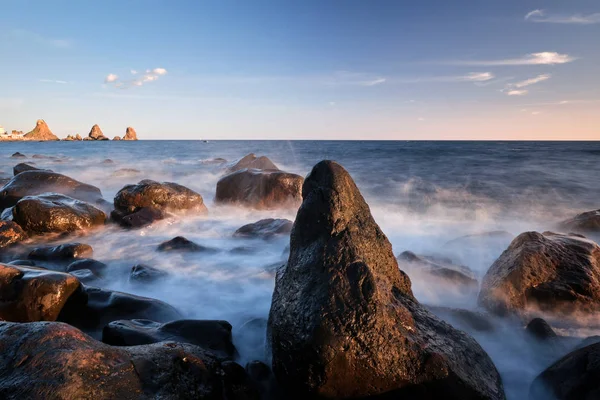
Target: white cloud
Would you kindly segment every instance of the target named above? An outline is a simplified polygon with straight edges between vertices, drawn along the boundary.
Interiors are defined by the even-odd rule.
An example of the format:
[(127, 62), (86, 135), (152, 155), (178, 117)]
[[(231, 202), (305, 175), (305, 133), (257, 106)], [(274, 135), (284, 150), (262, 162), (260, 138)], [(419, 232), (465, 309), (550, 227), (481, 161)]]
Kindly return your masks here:
[(373, 86), (386, 82), (386, 78), (378, 78), (370, 81), (367, 81), (362, 83), (363, 86)]
[(120, 78), (116, 75), (111, 73), (112, 74), (107, 75), (104, 81), (106, 83), (111, 83), (115, 82)]
[(135, 75), (139, 72), (136, 70), (132, 70), (134, 69), (130, 70), (130, 73), (133, 75)]
[(557, 14), (549, 15), (543, 10), (538, 9), (530, 12), (525, 16), (525, 20), (538, 23), (572, 24), (588, 25), (600, 23), (600, 13), (595, 13), (587, 15), (578, 14), (570, 15), (561, 15)]
[(479, 82), (483, 82), (488, 81), (494, 78), (495, 77), (493, 73), (488, 72), (484, 72), (482, 73), (470, 73), (465, 76), (464, 75), (464, 79), (468, 81)]
[(509, 96), (522, 96), (528, 94), (528, 90), (520, 90), (516, 89), (514, 90), (510, 90), (506, 91), (506, 94)]
[(65, 84), (69, 83), (67, 81), (59, 80), (44, 79), (40, 79), (39, 82), (48, 83)]
[(388, 80), (384, 77), (380, 76), (371, 74), (354, 72), (346, 71), (338, 71), (334, 73), (332, 78), (327, 79), (326, 83), (332, 85), (345, 85), (368, 86), (375, 86), (383, 83)]
[(555, 52), (541, 52), (537, 53), (531, 53), (520, 58), (510, 59), (486, 60), (476, 60), (454, 61), (446, 62), (446, 64), (454, 65), (477, 66), (513, 66), (536, 65), (551, 65), (568, 63), (576, 60), (576, 58), (566, 54), (562, 54)]
[[(105, 79), (105, 83), (112, 83), (115, 87), (123, 89), (130, 87), (136, 86), (138, 87), (150, 82), (153, 82), (159, 79), (159, 77), (167, 74), (169, 72), (163, 68), (156, 68), (151, 70), (150, 69), (146, 70), (144, 74), (136, 78), (132, 78), (124, 81), (120, 80), (118, 76), (114, 74), (109, 74)], [(138, 76), (138, 71), (136, 70), (130, 70), (131, 76)]]
[(165, 75), (167, 74), (167, 70), (163, 68), (154, 68), (156, 69), (152, 70), (152, 73), (156, 75)]
[(509, 86), (517, 88), (521, 88), (533, 85), (547, 80), (550, 79), (551, 75), (549, 74), (543, 74), (533, 78), (529, 79), (509, 85)]

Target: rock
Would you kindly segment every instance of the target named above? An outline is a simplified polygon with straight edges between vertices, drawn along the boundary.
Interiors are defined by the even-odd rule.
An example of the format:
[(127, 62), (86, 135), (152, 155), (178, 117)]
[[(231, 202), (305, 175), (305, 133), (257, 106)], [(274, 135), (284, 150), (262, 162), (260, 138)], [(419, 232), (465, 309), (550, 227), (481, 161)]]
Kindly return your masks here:
[(88, 135), (88, 137), (94, 140), (106, 140), (109, 139), (105, 137), (102, 131), (98, 125), (96, 123), (91, 129)]
[(117, 193), (114, 199), (114, 203), (115, 209), (125, 215), (133, 214), (143, 208), (152, 208), (168, 212), (181, 212), (185, 211), (190, 212), (203, 213), (208, 212), (201, 195), (185, 187), (175, 183), (167, 182), (160, 183), (152, 180), (143, 180), (135, 185), (127, 185)]
[(113, 210), (111, 213), (111, 219), (119, 224), (123, 227), (132, 229), (144, 227), (150, 225), (155, 222), (166, 218), (167, 216), (165, 212), (159, 209), (152, 207), (144, 207), (131, 214), (125, 215), (121, 211)]
[(23, 136), (26, 140), (39, 141), (59, 141), (60, 139), (51, 132), (45, 121), (40, 119), (36, 122), (36, 126), (33, 130)]
[(15, 176), (4, 186), (0, 192), (0, 210), (14, 206), (21, 199), (26, 196), (39, 195), (45, 193), (57, 193), (94, 204), (103, 201), (101, 191), (97, 187), (77, 181), (67, 176), (46, 170), (34, 170), (22, 172)]
[(271, 160), (264, 156), (258, 157), (253, 153), (251, 153), (232, 163), (227, 169), (229, 173), (245, 169), (275, 170), (280, 170)]
[(560, 228), (568, 232), (585, 233), (589, 233), (600, 232), (600, 210), (595, 210), (593, 211), (585, 212), (578, 215), (571, 219), (564, 221), (560, 224)]
[(142, 283), (149, 283), (167, 277), (168, 273), (165, 271), (152, 267), (145, 265), (139, 264), (132, 267), (129, 277), (129, 282)]
[(75, 141), (76, 139), (75, 137), (69, 134), (70, 135), (66, 135), (68, 136), (62, 140), (64, 141)]
[(221, 362), (209, 352), (194, 345), (170, 342), (130, 347), (114, 347), (94, 340), (75, 328), (62, 323), (44, 322), (21, 324), (2, 322), (0, 326), (0, 369), (2, 373), (0, 392), (4, 399), (201, 399), (259, 400), (257, 389), (248, 381), (247, 375), (240, 376), (239, 371), (232, 371), (231, 361)]
[(293, 222), (286, 219), (274, 219), (270, 218), (268, 219), (264, 219), (257, 222), (245, 225), (235, 231), (234, 236), (239, 237), (256, 238), (269, 239), (278, 235), (289, 235), (293, 226)]
[(135, 140), (138, 140), (136, 132), (134, 128), (130, 127), (129, 126), (126, 130), (125, 137), (124, 135), (123, 140), (131, 141)]
[(141, 172), (140, 170), (128, 168), (122, 168), (124, 169), (119, 169), (115, 171), (110, 175), (113, 177), (132, 177), (140, 174)]
[(80, 141), (82, 141), (82, 136), (81, 138), (80, 134), (76, 134), (75, 136), (75, 140)]
[(111, 165), (115, 163), (114, 162), (112, 159), (106, 159), (102, 161), (102, 164), (107, 164)]
[(100, 338), (103, 327), (113, 321), (127, 319), (147, 319), (159, 322), (168, 322), (182, 318), (179, 312), (171, 306), (159, 300), (137, 296), (130, 294), (92, 287), (84, 286), (84, 292), (87, 296), (87, 302), (69, 302), (59, 316), (58, 321), (69, 323), (96, 338)]
[(492, 321), (489, 315), (481, 312), (463, 309), (437, 306), (427, 306), (427, 308), (437, 316), (451, 324), (451, 325), (466, 331), (491, 332), (495, 330), (495, 326)]
[(469, 268), (462, 266), (452, 264), (444, 260), (440, 260), (424, 256), (419, 256), (409, 251), (405, 251), (397, 257), (401, 268), (410, 276), (423, 274), (437, 281), (441, 284), (450, 284), (456, 286), (460, 286), (470, 290), (478, 290), (479, 286), (478, 282), (474, 277), (473, 273)]
[(113, 139), (113, 141), (120, 141), (122, 140), (120, 136), (115, 136)]
[(218, 181), (216, 192), (215, 202), (223, 204), (237, 204), (258, 209), (265, 209), (282, 208), (286, 207), (293, 208), (298, 207), (301, 202), (301, 190), (303, 178), (298, 175), (276, 170), (271, 170), (243, 169), (225, 176)]
[(88, 269), (80, 269), (69, 272), (69, 274), (78, 279), (80, 283), (88, 285), (90, 284), (94, 284), (101, 280), (101, 277), (97, 275), (92, 271)]
[(412, 294), (410, 280), (399, 268), (390, 243), (373, 219), (368, 206), (349, 174), (337, 163), (324, 160), (315, 166), (304, 183), (302, 191), (303, 199), (291, 235), (291, 252), (287, 265), (277, 273), (269, 320), (269, 336), (274, 374), (281, 386), (293, 397), (354, 398), (384, 396), (391, 398), (448, 399), (505, 399), (500, 377), (492, 361), (474, 339), (440, 320), (419, 304)]
[(546, 340), (558, 337), (554, 331), (546, 321), (540, 318), (535, 318), (531, 321), (530, 321), (526, 327), (526, 332), (535, 338), (539, 340)]
[(16, 223), (12, 221), (0, 221), (0, 249), (16, 244), (27, 239), (27, 235), (20, 226)]
[(10, 157), (15, 158), (27, 158), (27, 156), (19, 152), (16, 152)]
[(92, 272), (96, 276), (101, 277), (108, 266), (106, 264), (96, 260), (88, 258), (84, 258), (73, 262), (66, 267), (66, 272), (71, 273), (81, 270), (86, 270)]
[(214, 252), (214, 249), (199, 245), (181, 236), (179, 236), (167, 241), (163, 242), (158, 246), (157, 250), (161, 252), (170, 252), (174, 251), (181, 252)]
[[(13, 169), (13, 173), (15, 177), (17, 175), (20, 173), (27, 171), (37, 171), (42, 170), (29, 164), (23, 163), (19, 163), (21, 164), (17, 164)], [(46, 171), (53, 172), (49, 170), (48, 170)]]
[(226, 163), (227, 161), (226, 159), (217, 157), (218, 158), (216, 158), (201, 160), (200, 163), (204, 165), (218, 165)]
[(531, 309), (540, 309), (544, 311), (563, 313), (584, 312), (591, 312), (600, 310), (600, 247), (593, 242), (579, 236), (551, 233), (526, 232), (518, 236), (494, 263), (484, 277), (478, 301), (480, 305), (497, 314), (517, 313)]
[(257, 360), (253, 360), (246, 364), (245, 368), (250, 378), (254, 379), (254, 380), (259, 382), (268, 380), (271, 374), (271, 370), (266, 364), (261, 361)]
[[(54, 321), (71, 296), (80, 288), (80, 283), (76, 278), (68, 274), (51, 271), (41, 268), (0, 264), (0, 320), (19, 322), (46, 321)], [(2, 392), (0, 388), (0, 398)]]
[(207, 320), (179, 320), (162, 324), (148, 320), (121, 320), (111, 322), (103, 329), (102, 342), (117, 346), (132, 346), (156, 343), (163, 341), (174, 341), (180, 343), (189, 343), (210, 351), (222, 359), (232, 359), (238, 354), (232, 341), (232, 327), (227, 321)]
[(29, 253), (28, 257), (29, 259), (38, 260), (60, 260), (86, 258), (93, 256), (93, 250), (91, 246), (87, 244), (77, 243), (69, 243), (53, 247), (49, 246), (36, 248)]
[(542, 372), (533, 382), (530, 388), (529, 397), (530, 400), (579, 400), (587, 399), (591, 400), (600, 398), (600, 381), (598, 378), (600, 375), (600, 342), (580, 349), (566, 355)]
[(59, 233), (90, 229), (104, 224), (106, 217), (103, 211), (87, 203), (57, 193), (48, 193), (37, 196), (28, 196), (21, 199), (15, 206), (5, 210), (2, 214), (2, 220), (11, 220), (17, 223), (27, 232), (31, 234)]
[(575, 349), (579, 349), (593, 344), (600, 343), (600, 336), (596, 335), (595, 336), (591, 336), (586, 338), (583, 340), (577, 345)]

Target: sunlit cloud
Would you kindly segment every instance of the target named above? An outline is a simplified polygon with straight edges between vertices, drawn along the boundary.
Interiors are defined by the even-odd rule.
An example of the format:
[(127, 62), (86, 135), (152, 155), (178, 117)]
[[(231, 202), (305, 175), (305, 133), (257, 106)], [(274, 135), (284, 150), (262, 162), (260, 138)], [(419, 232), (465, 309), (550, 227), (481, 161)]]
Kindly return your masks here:
[(575, 61), (576, 58), (566, 54), (562, 54), (555, 52), (540, 52), (538, 53), (531, 53), (520, 58), (489, 60), (472, 60), (454, 61), (442, 62), (445, 64), (453, 65), (476, 66), (514, 66), (537, 65), (552, 65), (569, 63)]
[(39, 82), (48, 83), (65, 84), (69, 83), (68, 82), (63, 80), (58, 80), (44, 79), (40, 79)]
[(572, 24), (588, 25), (600, 23), (600, 13), (595, 13), (587, 15), (577, 14), (570, 15), (548, 14), (543, 10), (538, 9), (530, 12), (525, 16), (525, 20), (538, 23)]
[(109, 74), (105, 79), (105, 84), (111, 84), (115, 87), (123, 89), (131, 87), (138, 87), (150, 82), (153, 82), (159, 79), (159, 77), (166, 75), (169, 72), (163, 68), (156, 68), (154, 69), (147, 69), (143, 74), (138, 76), (138, 70), (130, 70), (130, 74), (132, 75), (132, 79), (122, 80), (117, 75), (113, 74)]
[(106, 83), (111, 83), (115, 82), (120, 78), (115, 74), (110, 73), (112, 74), (107, 75), (104, 81)]
[(526, 95), (529, 93), (528, 90), (521, 90), (515, 89), (517, 90), (510, 90), (506, 91), (506, 94), (509, 96), (521, 96)]
[(503, 91), (509, 96), (521, 96), (526, 95), (530, 92), (524, 88), (531, 86), (550, 79), (551, 75), (549, 74), (543, 74), (536, 77), (525, 80), (519, 82), (507, 84)]

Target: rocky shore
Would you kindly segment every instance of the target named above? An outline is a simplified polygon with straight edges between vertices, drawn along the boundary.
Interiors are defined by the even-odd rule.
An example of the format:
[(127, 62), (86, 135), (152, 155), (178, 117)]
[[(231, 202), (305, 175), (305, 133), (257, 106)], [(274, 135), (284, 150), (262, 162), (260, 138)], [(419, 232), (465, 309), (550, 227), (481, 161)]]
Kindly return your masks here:
[[(17, 141), (58, 141), (62, 140), (52, 132), (44, 120), (41, 119), (36, 122), (35, 128), (31, 131), (25, 134), (18, 131), (14, 131), (10, 134), (6, 133), (0, 135), (0, 141), (10, 142)], [(70, 134), (65, 137), (62, 141), (106, 141), (110, 139), (104, 135), (102, 131), (98, 125), (94, 125), (87, 136), (82, 138), (79, 134), (72, 135)], [(136, 130), (131, 127), (127, 127), (125, 134), (122, 138), (119, 136), (115, 136), (112, 140), (121, 141), (119, 140), (132, 141), (138, 140)]]
[[(202, 194), (178, 183), (144, 179), (123, 186), (109, 202), (98, 187), (24, 161), (26, 156), (15, 152), (14, 176), (0, 188), (0, 398), (13, 399), (253, 399), (506, 399), (504, 379), (516, 379), (501, 373), (479, 339), (478, 332), (508, 331), (524, 337), (529, 351), (541, 354), (540, 370), (527, 382), (529, 399), (592, 399), (600, 397), (600, 337), (579, 338), (568, 334), (570, 326), (587, 324), (600, 316), (600, 246), (584, 235), (600, 232), (599, 211), (590, 211), (556, 223), (557, 232), (525, 232), (515, 237), (503, 231), (456, 238), (448, 246), (494, 240), (509, 244), (480, 281), (468, 266), (454, 264), (452, 259), (393, 248), (351, 175), (336, 161), (319, 161), (305, 178), (279, 169), (270, 159), (250, 154), (234, 162), (214, 161), (220, 178), (216, 185), (214, 205), (207, 205)], [(214, 208), (297, 212), (294, 221), (275, 217), (240, 226), (230, 236), (261, 241), (290, 237), (284, 261), (269, 268), (274, 284), (268, 320), (249, 320), (238, 332), (242, 336), (258, 324), (267, 334), (247, 339), (253, 343), (253, 359), (242, 359), (232, 337), (234, 325), (221, 319), (191, 320), (188, 313), (160, 300), (119, 291), (104, 285), (111, 268), (104, 259), (94, 259), (94, 248), (85, 242), (88, 235), (103, 229), (119, 230), (132, 237), (168, 219), (205, 218)], [(415, 298), (414, 283), (417, 279), (448, 290), (477, 296), (477, 310), (428, 306)], [(191, 253), (200, 259), (221, 250), (187, 239), (185, 232), (146, 251), (177, 255), (183, 264)], [(169, 271), (138, 263), (119, 279), (147, 287), (169, 278)], [(89, 140), (108, 140), (96, 124), (88, 135)], [(34, 137), (51, 137), (46, 125), (38, 122)], [(128, 128), (122, 140), (138, 140), (134, 129)], [(253, 249), (237, 248), (241, 255)]]

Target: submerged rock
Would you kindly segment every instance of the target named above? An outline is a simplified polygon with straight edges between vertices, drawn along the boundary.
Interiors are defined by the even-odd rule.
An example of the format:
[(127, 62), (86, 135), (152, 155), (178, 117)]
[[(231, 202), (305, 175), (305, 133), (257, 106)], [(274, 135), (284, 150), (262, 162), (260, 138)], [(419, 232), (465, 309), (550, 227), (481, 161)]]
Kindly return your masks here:
[(103, 225), (106, 218), (104, 212), (89, 204), (64, 195), (53, 193), (46, 193), (36, 196), (28, 196), (19, 200), (15, 206), (5, 210), (2, 214), (2, 220), (11, 220), (17, 223), (27, 232), (33, 234), (58, 233), (84, 230)]
[(278, 381), (290, 396), (301, 398), (316, 396), (327, 398), (356, 398), (372, 396), (389, 396), (393, 398), (446, 399), (505, 399), (500, 377), (489, 357), (473, 338), (438, 319), (417, 302), (412, 293), (410, 280), (399, 268), (390, 243), (373, 219), (368, 206), (349, 174), (336, 162), (324, 161), (316, 165), (304, 183), (302, 191), (303, 199), (291, 235), (291, 251), (287, 265), (278, 271), (269, 319), (269, 341), (272, 351), (273, 370)]
[(182, 236), (178, 236), (168, 241), (163, 242), (158, 246), (157, 250), (161, 252), (169, 252), (173, 251), (182, 252), (214, 252), (215, 250), (211, 248), (205, 247), (191, 241)]
[(84, 258), (73, 262), (66, 267), (66, 272), (71, 273), (82, 270), (86, 270), (92, 272), (96, 276), (101, 277), (104, 273), (108, 266), (106, 264), (96, 260), (88, 258)]
[(257, 400), (259, 396), (257, 390), (250, 382), (246, 374), (231, 373), (230, 361), (222, 363), (208, 351), (194, 345), (170, 342), (128, 347), (114, 347), (94, 340), (77, 329), (66, 324), (46, 322), (23, 324), (0, 322), (0, 368), (2, 375), (0, 382), (0, 392), (5, 399), (43, 399), (47, 398), (74, 399), (204, 399)]
[(237, 204), (257, 209), (292, 208), (298, 207), (301, 202), (301, 190), (303, 179), (301, 176), (277, 170), (242, 169), (225, 176), (218, 181), (216, 192), (215, 202), (223, 204)]
[(564, 221), (560, 224), (561, 229), (569, 232), (584, 233), (593, 233), (600, 232), (600, 210), (595, 210), (593, 211), (585, 212), (578, 215), (571, 219)]
[(479, 286), (478, 282), (475, 278), (472, 271), (466, 267), (452, 264), (444, 260), (440, 260), (425, 256), (419, 256), (409, 251), (405, 251), (397, 257), (400, 264), (401, 269), (405, 271), (410, 277), (413, 273), (416, 275), (425, 275), (437, 281), (441, 284), (450, 284), (454, 286), (458, 286), (463, 287), (469, 290), (478, 290)]
[(63, 260), (83, 258), (87, 258), (93, 256), (93, 250), (90, 245), (81, 243), (69, 243), (51, 247), (53, 246), (42, 247), (36, 248), (30, 252), (28, 258), (36, 260)]
[(258, 221), (257, 222), (245, 225), (236, 230), (233, 236), (238, 237), (257, 238), (268, 239), (278, 235), (289, 235), (293, 225), (292, 221), (285, 219), (274, 219), (271, 218)]
[(110, 322), (103, 330), (102, 342), (117, 346), (132, 346), (150, 344), (168, 340), (196, 345), (210, 351), (222, 359), (232, 359), (238, 354), (232, 341), (232, 326), (227, 321), (207, 320), (179, 320), (161, 324), (151, 320), (122, 320)]
[(68, 274), (51, 271), (41, 268), (0, 264), (0, 320), (19, 322), (46, 321), (55, 321), (69, 299), (80, 287), (79, 281), (74, 277)]
[(33, 170), (22, 172), (15, 176), (4, 186), (0, 192), (0, 210), (14, 206), (21, 199), (26, 196), (39, 195), (43, 193), (57, 193), (77, 199), (95, 204), (102, 200), (101, 190), (94, 186), (82, 183), (64, 175), (45, 170)]
[(16, 223), (12, 221), (4, 221), (0, 220), (0, 249), (16, 244), (26, 239), (27, 239), (27, 235), (20, 226)]
[(139, 264), (132, 267), (130, 272), (129, 279), (130, 282), (139, 283), (149, 283), (167, 277), (168, 273), (165, 271), (152, 267), (145, 265)]
[(529, 322), (525, 329), (528, 334), (539, 340), (546, 340), (558, 337), (557, 335), (548, 323), (544, 319), (540, 318), (535, 318)]
[(280, 170), (270, 159), (265, 156), (258, 157), (253, 153), (251, 153), (238, 160), (233, 162), (227, 169), (229, 173), (244, 169), (250, 169), (273, 170)]
[(480, 305), (497, 314), (516, 313), (532, 308), (538, 308), (545, 311), (570, 313), (575, 312), (592, 312), (600, 310), (600, 246), (580, 236), (551, 233), (526, 232), (518, 236), (490, 268), (483, 279), (479, 300)]
[(27, 158), (27, 156), (19, 152), (16, 152), (10, 157), (15, 158)]

